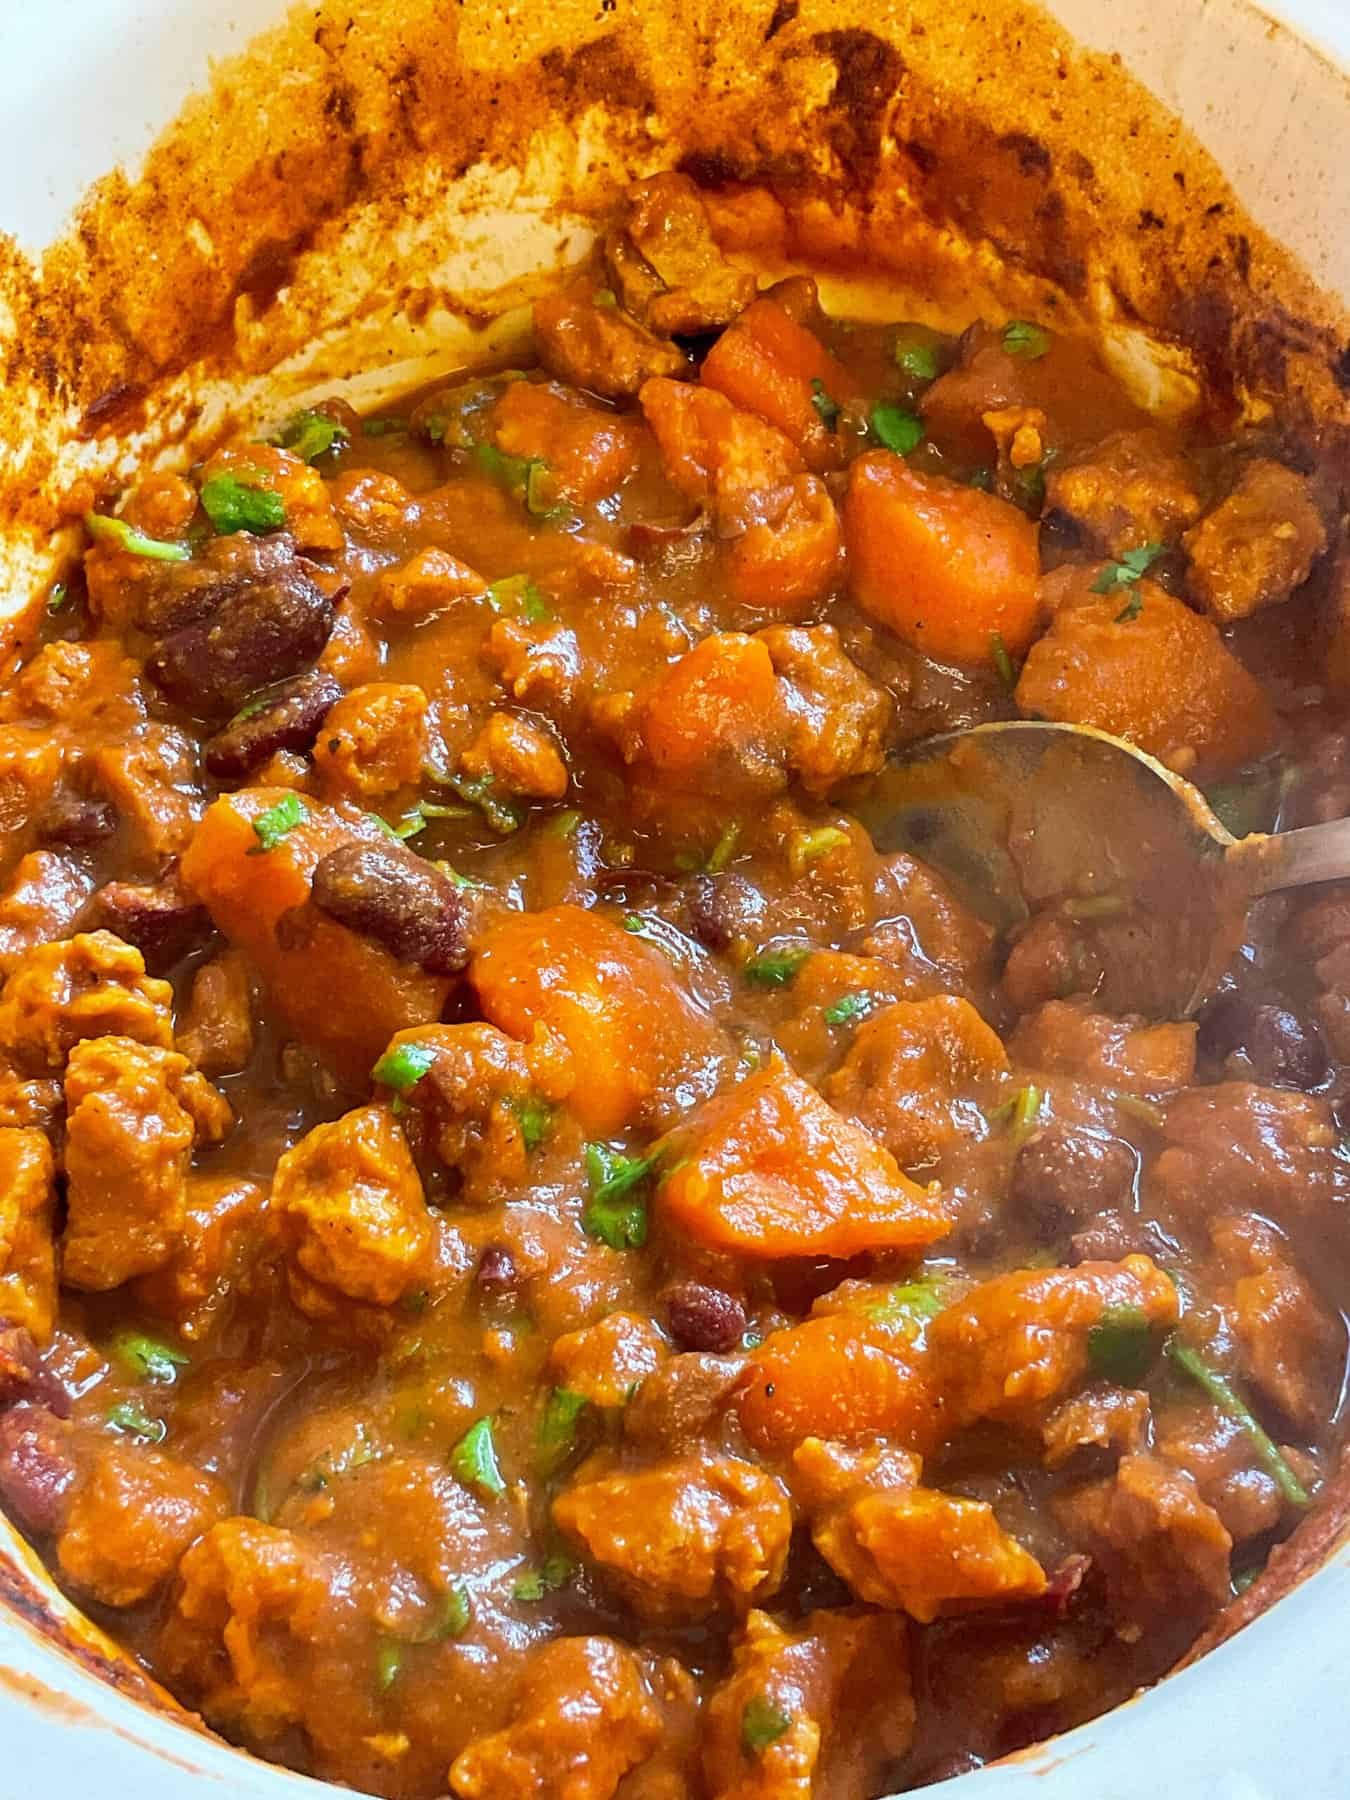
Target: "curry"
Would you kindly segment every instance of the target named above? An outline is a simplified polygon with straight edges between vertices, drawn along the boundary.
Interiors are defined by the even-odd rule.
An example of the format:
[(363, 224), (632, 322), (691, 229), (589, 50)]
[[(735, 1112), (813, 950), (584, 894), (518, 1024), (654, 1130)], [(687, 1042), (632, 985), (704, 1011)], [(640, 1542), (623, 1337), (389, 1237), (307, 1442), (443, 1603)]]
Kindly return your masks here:
[[(1128, 737), (1198, 783), (1239, 831), (1350, 811), (1340, 494), (1273, 421), (1235, 437), (1219, 416), (1168, 428), (1141, 412), (1085, 342), (1032, 320), (993, 320), (962, 333), (827, 318), (804, 276), (764, 291), (716, 248), (716, 198), (669, 174), (631, 191), (590, 267), (536, 305), (531, 366), (474, 372), (369, 419), (336, 399), (96, 506), (81, 568), (48, 599), (41, 639), (0, 700), (6, 859), (0, 905), (0, 1497), (76, 1600), (214, 1728), (266, 1757), (376, 1795), (588, 1800), (866, 1800), (954, 1775), (1101, 1712), (1171, 1667), (1253, 1581), (1335, 1475), (1346, 1352), (1350, 903), (1338, 890), (1262, 903), (1218, 994), (1195, 1022), (1101, 1012), (1095, 934), (1113, 899), (1092, 884), (998, 932), (915, 855), (879, 852), (856, 816), (891, 756), (941, 730), (1017, 715), (1086, 723)], [(1013, 834), (1028, 871), (1075, 851)]]

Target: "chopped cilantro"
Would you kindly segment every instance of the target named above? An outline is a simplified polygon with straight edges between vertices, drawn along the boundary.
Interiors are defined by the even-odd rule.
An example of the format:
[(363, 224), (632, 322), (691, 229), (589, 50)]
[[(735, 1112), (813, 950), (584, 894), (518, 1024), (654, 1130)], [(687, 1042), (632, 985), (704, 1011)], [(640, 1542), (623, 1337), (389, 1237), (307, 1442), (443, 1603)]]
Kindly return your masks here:
[(281, 494), (232, 475), (226, 474), (213, 477), (203, 484), (200, 495), (202, 505), (217, 535), (230, 535), (243, 531), (258, 535), (282, 528), (286, 522), (285, 504)]
[(813, 378), (811, 382), (812, 405), (828, 431), (836, 430), (840, 412), (840, 406), (829, 394), (821, 378)]
[(179, 1370), (190, 1365), (190, 1357), (177, 1347), (147, 1334), (128, 1329), (118, 1333), (112, 1343), (113, 1354), (137, 1378), (170, 1385), (176, 1381)]
[(526, 574), (501, 579), (490, 585), (487, 591), (488, 601), (495, 611), (506, 616), (520, 618), (529, 624), (551, 621), (555, 615), (533, 580)]
[(473, 445), (473, 453), (481, 468), (522, 501), (531, 516), (547, 522), (571, 515), (568, 508), (558, 504), (555, 486), (548, 463), (543, 458), (527, 458), (504, 452), (488, 442), (479, 442)]
[(419, 1645), (440, 1643), (461, 1637), (468, 1628), (472, 1615), (471, 1595), (463, 1582), (457, 1582), (441, 1595), (429, 1616), (408, 1638), (409, 1642)]
[(1142, 1382), (1156, 1354), (1148, 1317), (1140, 1307), (1128, 1305), (1106, 1307), (1088, 1335), (1087, 1346), (1089, 1366), (1095, 1374), (1123, 1386), (1136, 1387)]
[(810, 946), (790, 946), (782, 949), (763, 951), (748, 959), (742, 968), (743, 979), (752, 986), (768, 989), (789, 985), (812, 952)]
[(1051, 334), (1040, 325), (1024, 320), (1012, 320), (1005, 326), (1002, 336), (1003, 347), (1010, 354), (1029, 360), (1038, 360), (1046, 355), (1051, 346)]
[(258, 842), (248, 854), (260, 854), (272, 851), (305, 817), (307, 811), (298, 793), (290, 792), (280, 801), (257, 816), (251, 824)]
[(576, 1564), (566, 1553), (558, 1553), (549, 1557), (535, 1569), (517, 1579), (512, 1590), (514, 1599), (523, 1602), (539, 1601), (547, 1594), (565, 1586), (575, 1572)]
[(967, 478), (967, 485), (980, 491), (990, 493), (994, 491), (994, 480), (993, 471), (986, 466), (981, 466), (974, 469)]
[(811, 863), (832, 851), (847, 845), (850, 840), (847, 831), (837, 826), (825, 826), (808, 830), (794, 832), (789, 842), (789, 863), (794, 872), (799, 874)]
[(1260, 1424), (1251, 1410), (1221, 1373), (1210, 1365), (1201, 1354), (1174, 1334), (1167, 1343), (1167, 1355), (1202, 1389), (1221, 1411), (1239, 1424), (1287, 1501), (1301, 1510), (1311, 1504), (1311, 1497), (1277, 1446)]
[(719, 873), (726, 869), (735, 851), (740, 835), (741, 827), (739, 821), (732, 821), (724, 828), (705, 865), (707, 872)]
[(742, 1713), (741, 1741), (746, 1756), (759, 1757), (771, 1745), (786, 1733), (791, 1723), (791, 1716), (762, 1695), (756, 1695), (747, 1702)]
[(435, 1061), (435, 1049), (426, 1043), (405, 1042), (387, 1050), (372, 1068), (372, 1079), (399, 1094), (405, 1093), (422, 1079)]
[(512, 1101), (509, 1106), (519, 1125), (522, 1139), (527, 1153), (532, 1152), (540, 1146), (548, 1135), (552, 1123), (554, 1108), (539, 1096), (531, 1094)]
[[(1153, 563), (1166, 553), (1166, 545), (1154, 543), (1126, 552), (1119, 561), (1106, 564), (1093, 582), (1091, 590), (1094, 594), (1107, 595), (1121, 588), (1128, 588), (1138, 583)], [(1139, 601), (1137, 594), (1134, 599), (1134, 610), (1127, 613), (1130, 618), (1138, 615)]]
[(368, 418), (361, 423), (361, 430), (364, 435), (370, 437), (377, 437), (405, 432), (409, 429), (409, 421), (404, 417), (389, 416)]
[(498, 791), (492, 776), (485, 774), (471, 777), (463, 774), (456, 774), (445, 778), (446, 784), (465, 801), (479, 810), (490, 827), (501, 835), (508, 835), (520, 828), (524, 821), (524, 812)]
[(1046, 469), (1050, 458), (1048, 454), (1042, 461), (1013, 471), (1013, 483), (1017, 500), (1027, 509), (1033, 511), (1039, 510), (1044, 502), (1046, 490)]
[(66, 604), (69, 598), (69, 592), (68, 585), (64, 582), (55, 583), (49, 593), (47, 603), (47, 611), (52, 614), (60, 612)]
[(641, 1248), (647, 1237), (648, 1226), (646, 1197), (638, 1191), (654, 1170), (662, 1153), (659, 1147), (642, 1158), (631, 1158), (600, 1143), (587, 1143), (584, 1153), (590, 1193), (581, 1220), (588, 1235), (614, 1249)]
[(1039, 1118), (1042, 1105), (1042, 1091), (1036, 1084), (1028, 1084), (987, 1114), (987, 1120), (991, 1127), (1007, 1125), (1010, 1142), (1017, 1148), (1029, 1137)]
[(536, 1466), (539, 1473), (545, 1476), (553, 1474), (567, 1461), (577, 1446), (579, 1424), (590, 1403), (584, 1394), (565, 1388), (555, 1388), (550, 1391), (537, 1429), (536, 1440), (537, 1451)]
[(152, 1417), (135, 1401), (124, 1401), (112, 1407), (107, 1414), (107, 1420), (116, 1430), (141, 1440), (157, 1444), (163, 1442), (167, 1435), (167, 1424), (161, 1419)]
[(403, 1662), (403, 1647), (396, 1639), (383, 1638), (378, 1645), (376, 1652), (375, 1679), (377, 1691), (381, 1693), (387, 1692), (397, 1678)]
[(90, 535), (97, 542), (107, 543), (125, 552), (154, 560), (171, 561), (187, 561), (191, 551), (184, 545), (151, 538), (140, 532), (124, 520), (90, 511), (85, 514), (84, 523)]
[(937, 346), (916, 340), (897, 337), (894, 347), (894, 361), (903, 372), (917, 381), (932, 382), (940, 373), (940, 361)]
[(1124, 606), (1119, 613), (1115, 615), (1114, 622), (1119, 623), (1131, 622), (1140, 615), (1142, 608), (1142, 595), (1136, 591), (1132, 593)]
[(873, 407), (870, 417), (871, 430), (886, 448), (901, 455), (910, 455), (924, 440), (926, 433), (923, 423), (916, 414), (896, 403), (882, 401)]
[(306, 410), (297, 413), (284, 425), (273, 441), (310, 464), (329, 452), (343, 449), (349, 441), (349, 432), (344, 425), (320, 412), (312, 410)]
[(583, 812), (574, 808), (569, 808), (556, 813), (548, 822), (546, 829), (549, 835), (568, 841), (575, 836), (584, 818)]
[(990, 636), (990, 655), (1001, 684), (1010, 693), (1015, 690), (1018, 678), (1018, 672), (1006, 647), (1001, 633), (995, 631)]
[(884, 1325), (899, 1325), (916, 1328), (921, 1321), (934, 1317), (947, 1305), (947, 1279), (940, 1274), (892, 1286), (881, 1299), (870, 1301), (864, 1307), (867, 1316)]
[(826, 1023), (832, 1026), (853, 1022), (866, 1016), (878, 1003), (881, 997), (869, 990), (858, 990), (844, 995), (823, 1010), (823, 1016)]
[(497, 1497), (505, 1492), (506, 1485), (498, 1463), (491, 1419), (485, 1416), (478, 1419), (450, 1451), (450, 1465), (457, 1478), (467, 1486), (490, 1498)]

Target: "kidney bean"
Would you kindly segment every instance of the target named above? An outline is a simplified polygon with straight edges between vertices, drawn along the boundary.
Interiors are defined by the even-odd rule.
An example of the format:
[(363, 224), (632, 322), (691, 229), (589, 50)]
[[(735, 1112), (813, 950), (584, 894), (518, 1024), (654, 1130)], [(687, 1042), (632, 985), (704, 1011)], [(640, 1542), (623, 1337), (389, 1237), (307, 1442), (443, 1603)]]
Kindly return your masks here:
[(1250, 1066), (1252, 1078), (1263, 1085), (1289, 1087), (1306, 1091), (1319, 1085), (1328, 1073), (1328, 1061), (1318, 1030), (1289, 1009), (1273, 1003), (1257, 1003), (1232, 994), (1223, 998), (1208, 1009), (1201, 1030), (1202, 1047), (1219, 1058), (1240, 1053)]
[(37, 1535), (55, 1532), (61, 1528), (79, 1471), (70, 1444), (70, 1426), (46, 1407), (24, 1404), (0, 1414), (0, 1502), (22, 1528)]
[(180, 885), (175, 871), (155, 884), (109, 883), (95, 893), (93, 904), (98, 923), (140, 950), (151, 970), (165, 969), (207, 941), (213, 929), (209, 913)]
[(724, 949), (737, 938), (754, 935), (766, 909), (764, 897), (743, 875), (731, 873), (695, 876), (689, 885), (686, 908), (690, 932), (709, 949)]
[(723, 1352), (739, 1346), (746, 1328), (746, 1315), (742, 1303), (735, 1297), (719, 1289), (690, 1281), (668, 1288), (662, 1299), (670, 1336), (680, 1350)]
[(475, 1281), (484, 1294), (492, 1299), (508, 1299), (516, 1293), (520, 1283), (520, 1274), (509, 1251), (499, 1246), (489, 1246), (483, 1251), (475, 1273)]
[(322, 912), (379, 943), (401, 961), (416, 964), (432, 974), (447, 975), (463, 970), (469, 955), (468, 933), (473, 910), (467, 896), (429, 863), (399, 845), (350, 844), (331, 852), (319, 861), (312, 879), (313, 902)]
[(1049, 1243), (1080, 1221), (1127, 1202), (1132, 1189), (1136, 1159), (1125, 1143), (1053, 1121), (1035, 1133), (1018, 1151), (1011, 1178), (1012, 1205), (1034, 1226), (1040, 1239)]
[(26, 1401), (35, 1402), (46, 1407), (61, 1418), (68, 1416), (70, 1405), (69, 1395), (59, 1379), (41, 1363), (36, 1345), (27, 1328), (0, 1320), (0, 1408)]
[(1067, 1262), (1072, 1265), (1092, 1261), (1119, 1261), (1130, 1254), (1145, 1254), (1156, 1260), (1174, 1260), (1180, 1256), (1180, 1247), (1155, 1220), (1135, 1214), (1107, 1211), (1071, 1237)]
[(220, 779), (244, 779), (281, 751), (306, 751), (312, 746), (325, 716), (345, 691), (332, 675), (317, 669), (302, 675), (267, 698), (258, 711), (234, 720), (205, 743), (204, 751), (205, 768)]
[(117, 813), (111, 803), (82, 795), (69, 788), (58, 787), (37, 822), (37, 834), (44, 843), (55, 843), (74, 848), (83, 848), (102, 841), (113, 835), (117, 827)]
[(130, 596), (134, 626), (152, 636), (161, 637), (214, 615), (248, 586), (270, 578), (298, 562), (294, 540), (284, 532), (259, 536), (241, 532), (208, 540), (189, 562), (149, 562), (137, 568), (134, 588)]
[(298, 558), (265, 577), (242, 585), (227, 595), (213, 613), (166, 636), (147, 663), (148, 672), (168, 696), (196, 716), (207, 720), (227, 717), (266, 684), (293, 677), (316, 660), (332, 632), (337, 598), (324, 592)]

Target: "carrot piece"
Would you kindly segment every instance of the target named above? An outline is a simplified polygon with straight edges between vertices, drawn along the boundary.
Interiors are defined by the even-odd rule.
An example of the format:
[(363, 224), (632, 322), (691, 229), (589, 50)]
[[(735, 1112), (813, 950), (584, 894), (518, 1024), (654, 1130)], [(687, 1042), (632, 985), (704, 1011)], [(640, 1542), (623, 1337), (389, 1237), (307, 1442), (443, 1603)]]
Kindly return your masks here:
[(716, 341), (705, 358), (701, 373), (702, 384), (725, 395), (733, 404), (755, 414), (779, 428), (798, 446), (812, 469), (821, 470), (838, 462), (835, 440), (814, 402), (861, 405), (862, 393), (853, 378), (814, 335), (770, 298), (756, 300)]
[(814, 477), (798, 477), (786, 510), (773, 523), (757, 522), (731, 544), (727, 571), (733, 595), (742, 605), (795, 616), (827, 591), (840, 573), (841, 533), (836, 509), (822, 483)]
[(843, 1258), (881, 1249), (920, 1249), (945, 1233), (950, 1224), (934, 1189), (922, 1188), (903, 1175), (894, 1159), (864, 1129), (834, 1111), (809, 1084), (784, 1067), (772, 1067), (741, 1083), (735, 1090), (707, 1104), (687, 1126), (690, 1155), (670, 1172), (659, 1193), (665, 1219), (704, 1247), (756, 1258), (827, 1256)]
[(670, 483), (691, 499), (732, 503), (748, 494), (783, 485), (803, 470), (802, 457), (790, 439), (755, 415), (735, 407), (720, 392), (656, 376), (642, 384), (639, 403), (661, 451)]
[(866, 454), (854, 464), (843, 512), (852, 592), (859, 606), (917, 649), (937, 659), (968, 665), (990, 662), (997, 639), (1011, 658), (1025, 654), (1040, 622), (1038, 527), (1016, 508), (993, 495), (913, 470), (897, 455), (883, 451)]
[(923, 1454), (937, 1441), (939, 1413), (922, 1355), (906, 1354), (904, 1345), (867, 1321), (844, 1314), (814, 1317), (769, 1336), (748, 1365), (739, 1400), (740, 1421), (748, 1439), (761, 1454), (784, 1455), (809, 1436), (851, 1442), (881, 1434)]
[[(218, 928), (251, 959), (298, 1038), (326, 1054), (345, 1083), (364, 1090), (373, 1064), (396, 1032), (438, 1019), (451, 983), (396, 960), (386, 949), (309, 907), (312, 875), (320, 857), (347, 843), (386, 841), (378, 827), (358, 813), (327, 806), (283, 788), (253, 788), (223, 796), (206, 812), (183, 858), (180, 871), (185, 885), (209, 910)], [(266, 849), (254, 823), (280, 805), (300, 812), (297, 820)], [(284, 929), (279, 942), (277, 928), (284, 915), (294, 913), (303, 937), (298, 945)]]
[(492, 409), (490, 424), (496, 447), (512, 456), (543, 459), (557, 495), (583, 504), (611, 495), (631, 473), (637, 459), (637, 435), (632, 420), (587, 404), (576, 396), (547, 385), (515, 380), (508, 385)]

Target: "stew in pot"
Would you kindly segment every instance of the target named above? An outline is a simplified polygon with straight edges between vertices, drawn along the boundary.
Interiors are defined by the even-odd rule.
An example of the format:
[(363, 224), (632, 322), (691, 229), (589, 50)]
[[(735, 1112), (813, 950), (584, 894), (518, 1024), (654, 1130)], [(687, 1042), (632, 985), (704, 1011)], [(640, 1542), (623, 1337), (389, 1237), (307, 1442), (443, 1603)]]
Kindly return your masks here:
[[(1346, 1361), (1350, 900), (1339, 890), (1262, 903), (1220, 992), (1195, 1022), (1100, 1012), (1093, 930), (1113, 904), (1087, 869), (1080, 894), (999, 935), (917, 857), (879, 852), (854, 815), (889, 755), (940, 730), (1022, 714), (1123, 733), (1199, 783), (1237, 831), (1350, 811), (1350, 649), (1335, 486), (1272, 422), (1239, 434), (1216, 415), (1174, 430), (1141, 413), (1087, 342), (1022, 319), (943, 331), (825, 317), (809, 278), (757, 289), (716, 247), (717, 199), (668, 174), (630, 192), (588, 270), (536, 306), (531, 366), (467, 374), (379, 418), (330, 401), (183, 474), (152, 472), (90, 513), (83, 567), (49, 598), (40, 642), (0, 695), (0, 1110), (0, 1497), (73, 1596), (211, 1726), (265, 1756), (378, 1795), (496, 1800), (866, 1800), (952, 1775), (1100, 1712), (1174, 1664), (1300, 1522), (1335, 1469)], [(1072, 865), (1076, 846), (1025, 833), (1022, 853)]]

